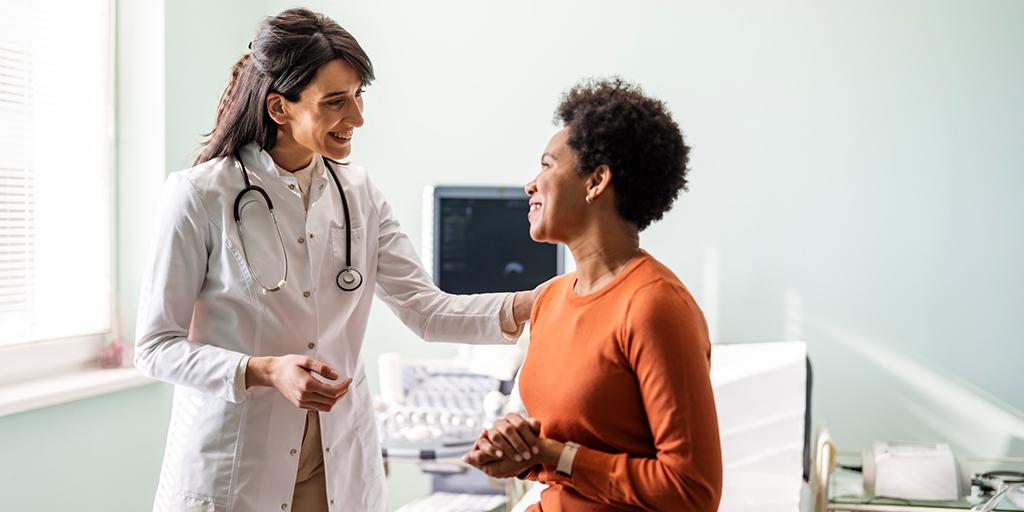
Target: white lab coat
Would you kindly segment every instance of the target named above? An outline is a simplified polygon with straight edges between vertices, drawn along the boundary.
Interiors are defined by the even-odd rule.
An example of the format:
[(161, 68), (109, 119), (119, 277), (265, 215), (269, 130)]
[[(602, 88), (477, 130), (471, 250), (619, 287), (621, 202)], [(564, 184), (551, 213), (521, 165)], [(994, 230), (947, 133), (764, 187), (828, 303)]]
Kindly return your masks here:
[[(355, 292), (340, 291), (335, 280), (345, 261), (345, 233), (340, 196), (321, 164), (313, 172), (307, 216), (295, 178), (280, 176), (269, 155), (252, 143), (240, 151), (253, 184), (264, 188), (273, 201), (289, 258), (288, 283), (280, 292), (264, 293), (245, 266), (233, 217), (233, 202), (244, 183), (235, 160), (222, 157), (170, 175), (163, 190), (154, 245), (145, 271), (138, 315), (135, 365), (146, 375), (175, 384), (172, 414), (154, 510), (235, 512), (290, 510), (306, 413), (289, 402), (275, 388), (243, 388), (238, 370), (242, 357), (301, 354), (323, 362), (354, 380), (349, 393), (328, 413), (321, 413), (327, 492), (332, 511), (384, 511), (387, 505), (379, 440), (360, 353), (374, 291), (412, 331), (424, 339), (476, 343), (508, 343), (500, 328), (499, 314), (505, 294), (459, 296), (442, 293), (433, 284), (379, 190), (370, 183), (363, 168), (334, 165), (348, 198), (352, 227), (352, 265), (363, 274), (364, 284)], [(254, 237), (246, 226), (246, 246), (252, 259), (281, 253), (280, 243), (273, 229)], [(254, 264), (261, 277), (266, 271)]]

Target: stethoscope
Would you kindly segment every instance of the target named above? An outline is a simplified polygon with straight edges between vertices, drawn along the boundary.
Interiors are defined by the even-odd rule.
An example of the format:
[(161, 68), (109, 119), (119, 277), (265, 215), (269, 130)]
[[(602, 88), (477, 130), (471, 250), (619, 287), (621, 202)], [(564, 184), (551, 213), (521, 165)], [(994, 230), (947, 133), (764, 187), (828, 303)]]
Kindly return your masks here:
[[(287, 281), (288, 269), (288, 260), (284, 240), (276, 216), (271, 198), (261, 187), (251, 184), (248, 175), (247, 168), (237, 152), (233, 155), (240, 166), (245, 187), (235, 198), (233, 212), (241, 243), (242, 252), (249, 273), (266, 292), (274, 292), (283, 288)], [(241, 225), (240, 207), (243, 197), (250, 192), (256, 192), (262, 196), (273, 220), (278, 236), (284, 260), (284, 274), (281, 280), (272, 287), (266, 286), (253, 271), (245, 245), (244, 232)], [(360, 272), (351, 266), (351, 229), (350, 214), (346, 196), (341, 183), (330, 164), (330, 159), (322, 157), (325, 165), (332, 178), (341, 197), (346, 234), (346, 253), (345, 268), (340, 271), (336, 278), (337, 286), (344, 291), (353, 291), (359, 288), (363, 282), (363, 278)]]

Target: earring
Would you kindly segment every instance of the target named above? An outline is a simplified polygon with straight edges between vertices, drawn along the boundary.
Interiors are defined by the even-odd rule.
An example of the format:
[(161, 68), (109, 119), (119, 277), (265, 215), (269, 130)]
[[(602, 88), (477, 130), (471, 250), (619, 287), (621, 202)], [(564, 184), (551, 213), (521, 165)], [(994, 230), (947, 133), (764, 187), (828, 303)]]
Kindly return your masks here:
[(588, 194), (585, 199), (586, 203), (591, 204), (592, 204), (594, 199), (593, 196), (589, 196)]

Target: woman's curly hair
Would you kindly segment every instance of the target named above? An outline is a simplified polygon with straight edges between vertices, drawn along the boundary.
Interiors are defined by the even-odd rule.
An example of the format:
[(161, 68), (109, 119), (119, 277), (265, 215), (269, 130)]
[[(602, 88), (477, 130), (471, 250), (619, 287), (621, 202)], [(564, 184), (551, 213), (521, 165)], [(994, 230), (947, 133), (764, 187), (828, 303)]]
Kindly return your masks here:
[(670, 209), (680, 190), (686, 190), (689, 152), (679, 128), (663, 101), (645, 96), (641, 88), (618, 77), (609, 79), (589, 80), (574, 87), (564, 95), (556, 111), (555, 122), (569, 126), (568, 144), (575, 154), (579, 172), (587, 176), (603, 164), (609, 166), (616, 193), (616, 208), (624, 218), (636, 224), (641, 231), (664, 215)]

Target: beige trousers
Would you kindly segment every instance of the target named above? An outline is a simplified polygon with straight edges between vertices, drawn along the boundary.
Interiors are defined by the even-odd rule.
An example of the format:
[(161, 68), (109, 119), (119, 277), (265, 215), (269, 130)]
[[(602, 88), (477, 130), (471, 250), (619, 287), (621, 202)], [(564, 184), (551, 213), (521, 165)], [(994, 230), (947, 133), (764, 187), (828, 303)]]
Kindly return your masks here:
[(307, 418), (300, 453), (293, 499), (292, 512), (327, 512), (328, 508), (319, 415), (317, 411), (308, 411)]

